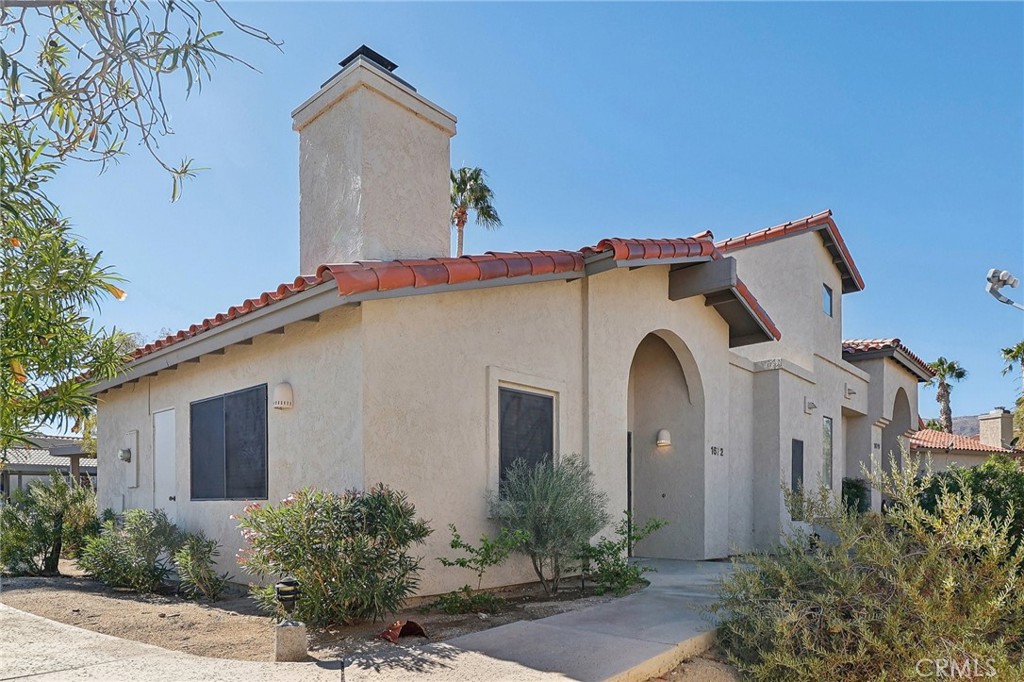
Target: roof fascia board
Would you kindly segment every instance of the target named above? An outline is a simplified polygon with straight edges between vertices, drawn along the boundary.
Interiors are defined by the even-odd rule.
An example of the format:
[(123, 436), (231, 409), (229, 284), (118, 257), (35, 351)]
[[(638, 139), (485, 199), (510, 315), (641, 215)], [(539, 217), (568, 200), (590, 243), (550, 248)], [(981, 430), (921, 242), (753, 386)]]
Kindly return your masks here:
[(926, 382), (931, 379), (905, 352), (898, 348), (888, 348), (865, 351), (859, 351), (855, 353), (844, 353), (844, 360), (851, 363), (855, 363), (862, 360), (867, 360), (881, 358), (891, 358), (896, 362), (904, 367), (917, 377), (920, 382)]
[(775, 337), (771, 330), (763, 321), (756, 311), (752, 309), (744, 297), (735, 287), (730, 290), (749, 315), (765, 335), (764, 341), (774, 341)]
[(482, 289), (513, 285), (537, 283), (556, 281), (571, 281), (583, 278), (587, 274), (583, 271), (571, 271), (567, 272), (555, 272), (538, 275), (527, 275), (512, 277), (497, 278), (488, 280), (474, 280), (453, 284), (440, 284), (423, 287), (408, 287), (385, 291), (375, 290), (342, 297), (345, 303), (357, 303), (365, 301), (380, 300), (392, 298), (404, 298), (413, 296)]
[(232, 345), (344, 304), (346, 300), (338, 295), (338, 289), (326, 282), (317, 286), (262, 308), (146, 355), (128, 365), (125, 372), (115, 377), (97, 383), (88, 389), (91, 395), (96, 395), (126, 383), (222, 349)]
[(337, 287), (329, 281), (186, 339), (149, 354), (130, 364), (125, 372), (113, 378), (97, 383), (88, 390), (93, 396), (121, 385), (198, 358), (203, 355), (219, 352), (228, 346), (243, 343), (259, 335), (272, 332), (339, 306), (375, 300), (504, 286), (552, 281), (571, 281), (586, 276), (583, 271), (567, 272), (459, 283), (454, 285), (442, 284), (418, 288), (404, 288), (387, 291), (373, 291), (340, 297)]
[(632, 269), (649, 266), (688, 264), (696, 264), (713, 260), (712, 256), (684, 256), (672, 258), (624, 259), (615, 259), (612, 250), (585, 259), (585, 269), (588, 276), (619, 268), (627, 268)]

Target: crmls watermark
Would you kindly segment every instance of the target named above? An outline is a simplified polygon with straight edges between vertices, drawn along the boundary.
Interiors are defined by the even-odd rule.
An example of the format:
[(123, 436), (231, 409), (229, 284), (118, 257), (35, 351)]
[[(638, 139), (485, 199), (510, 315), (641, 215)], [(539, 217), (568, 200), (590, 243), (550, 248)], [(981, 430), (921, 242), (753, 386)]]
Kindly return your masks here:
[(997, 672), (993, 666), (994, 659), (981, 660), (973, 657), (966, 657), (962, 659), (922, 658), (917, 662), (916, 671), (919, 677), (923, 678), (946, 679), (964, 679), (991, 678), (996, 676)]

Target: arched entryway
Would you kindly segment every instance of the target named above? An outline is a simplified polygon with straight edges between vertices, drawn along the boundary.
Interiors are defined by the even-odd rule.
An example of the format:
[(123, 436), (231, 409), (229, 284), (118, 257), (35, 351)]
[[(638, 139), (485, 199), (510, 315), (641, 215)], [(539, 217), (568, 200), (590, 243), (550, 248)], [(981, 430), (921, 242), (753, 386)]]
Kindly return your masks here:
[(890, 452), (898, 467), (902, 467), (903, 460), (900, 439), (908, 433), (913, 427), (909, 397), (903, 388), (899, 388), (894, 399), (892, 417), (888, 425), (884, 427), (882, 431), (881, 446), (882, 450), (881, 454), (884, 471), (891, 472), (891, 467)]
[[(679, 337), (669, 332), (660, 331), (648, 334), (637, 347), (629, 372), (628, 425), (631, 446), (627, 464), (629, 469), (629, 498), (635, 525), (641, 525), (654, 516), (666, 520), (669, 525), (635, 546), (632, 553), (636, 556), (658, 558), (702, 558), (704, 543), (704, 396), (697, 365), (688, 349)], [(664, 430), (670, 435), (671, 445), (658, 445), (658, 434)]]

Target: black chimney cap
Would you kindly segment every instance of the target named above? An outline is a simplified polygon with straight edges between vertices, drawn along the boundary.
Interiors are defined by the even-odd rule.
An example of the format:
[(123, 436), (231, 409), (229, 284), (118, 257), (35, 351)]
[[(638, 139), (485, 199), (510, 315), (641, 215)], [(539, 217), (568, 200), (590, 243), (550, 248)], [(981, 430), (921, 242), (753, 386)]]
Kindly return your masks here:
[(343, 69), (360, 56), (368, 60), (373, 62), (387, 71), (392, 72), (396, 69), (398, 65), (367, 46), (363, 44), (339, 63)]

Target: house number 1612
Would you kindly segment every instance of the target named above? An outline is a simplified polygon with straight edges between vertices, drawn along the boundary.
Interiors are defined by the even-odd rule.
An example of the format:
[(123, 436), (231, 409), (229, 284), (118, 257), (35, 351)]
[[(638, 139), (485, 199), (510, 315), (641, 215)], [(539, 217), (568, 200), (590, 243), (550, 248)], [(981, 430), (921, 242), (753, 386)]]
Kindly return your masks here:
[(714, 456), (724, 457), (724, 448), (717, 446), (711, 446), (711, 454)]

